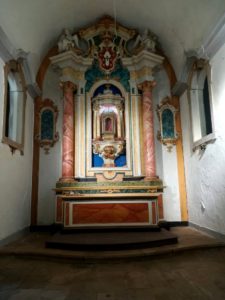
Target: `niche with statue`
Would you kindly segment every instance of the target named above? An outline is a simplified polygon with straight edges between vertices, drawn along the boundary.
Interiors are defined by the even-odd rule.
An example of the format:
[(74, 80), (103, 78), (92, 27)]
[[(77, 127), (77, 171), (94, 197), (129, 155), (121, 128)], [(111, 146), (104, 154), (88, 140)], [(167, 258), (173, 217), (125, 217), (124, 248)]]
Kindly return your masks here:
[(125, 133), (124, 110), (124, 99), (119, 89), (112, 85), (103, 85), (96, 90), (92, 99), (92, 147), (93, 151), (92, 158), (92, 167), (102, 167), (106, 168), (117, 167), (121, 167), (126, 165), (126, 143), (124, 133)]

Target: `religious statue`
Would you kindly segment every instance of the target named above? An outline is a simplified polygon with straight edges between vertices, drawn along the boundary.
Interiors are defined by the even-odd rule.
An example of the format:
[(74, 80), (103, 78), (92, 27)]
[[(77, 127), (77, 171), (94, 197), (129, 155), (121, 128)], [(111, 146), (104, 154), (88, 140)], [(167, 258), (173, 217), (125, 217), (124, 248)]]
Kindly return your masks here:
[(105, 145), (100, 154), (100, 157), (102, 157), (104, 162), (104, 167), (113, 167), (115, 166), (114, 162), (116, 158), (117, 157), (123, 152), (124, 148), (122, 144), (113, 146), (113, 145), (108, 144), (110, 145)]
[(124, 102), (124, 98), (117, 92), (113, 93), (113, 89), (116, 88), (107, 84), (103, 88), (105, 89), (101, 92), (92, 99), (93, 115), (93, 134), (92, 138), (93, 154), (97, 155), (103, 159), (104, 163), (103, 167), (107, 168), (116, 167), (115, 162), (116, 158), (121, 155), (125, 155), (126, 151), (126, 142), (124, 134), (124, 116), (123, 112)]
[(58, 44), (58, 48), (59, 52), (64, 52), (73, 49), (78, 53), (76, 54), (81, 54), (82, 52), (82, 51), (79, 46), (79, 39), (77, 34), (72, 35), (68, 29), (64, 29), (59, 39)]
[(139, 50), (143, 50), (143, 49), (151, 52), (155, 52), (156, 42), (157, 42), (157, 38), (149, 29), (145, 29), (142, 35), (140, 34), (138, 34), (132, 47), (134, 52), (138, 51)]

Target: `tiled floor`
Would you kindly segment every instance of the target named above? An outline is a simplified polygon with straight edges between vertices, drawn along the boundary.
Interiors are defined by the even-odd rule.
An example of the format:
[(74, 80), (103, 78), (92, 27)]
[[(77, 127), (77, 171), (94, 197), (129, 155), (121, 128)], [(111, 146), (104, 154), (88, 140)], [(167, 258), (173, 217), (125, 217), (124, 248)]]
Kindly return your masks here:
[[(92, 262), (85, 260), (85, 252), (82, 260), (80, 251), (79, 256), (80, 260), (75, 260), (71, 255), (71, 251), (58, 250), (57, 255), (53, 256), (53, 250), (43, 248), (44, 237), (47, 234), (32, 234), (21, 240), (6, 247), (1, 248), (0, 255), (0, 300), (34, 300), (38, 299), (49, 300), (154, 300), (168, 299), (185, 300), (199, 299), (206, 300), (211, 299), (216, 300), (225, 299), (225, 247), (219, 247), (218, 241), (189, 228), (173, 229), (179, 233), (179, 245), (160, 247), (168, 250), (163, 252), (158, 248), (158, 254), (165, 254), (157, 256), (157, 249), (153, 249), (156, 254), (146, 255), (147, 249), (132, 258), (130, 253), (129, 261), (125, 259), (127, 251), (124, 252), (124, 258), (117, 253), (120, 259), (109, 260), (110, 251), (103, 261), (93, 259)], [(40, 259), (34, 259), (19, 255), (29, 250), (31, 254), (33, 250), (47, 252), (49, 256), (35, 255)], [(62, 253), (70, 259), (66, 261), (60, 259)], [(107, 254), (99, 252), (98, 256)], [(13, 248), (16, 256), (12, 255)], [(94, 253), (90, 254), (94, 257)], [(53, 260), (49, 260), (50, 256)]]

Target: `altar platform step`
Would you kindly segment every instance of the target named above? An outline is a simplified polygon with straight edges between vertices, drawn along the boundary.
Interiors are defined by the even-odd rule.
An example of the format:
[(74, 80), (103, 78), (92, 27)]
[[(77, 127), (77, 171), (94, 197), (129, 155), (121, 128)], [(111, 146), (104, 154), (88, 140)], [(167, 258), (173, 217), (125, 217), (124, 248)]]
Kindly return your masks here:
[(61, 231), (62, 234), (80, 233), (84, 232), (88, 233), (111, 232), (158, 232), (162, 229), (157, 225), (142, 225), (134, 226), (136, 225), (130, 226), (132, 225), (127, 226), (125, 225), (121, 226), (117, 225), (119, 226), (112, 225), (114, 226), (87, 226), (68, 228), (63, 228)]
[(135, 231), (121, 231), (117, 230), (105, 232), (80, 232), (68, 234), (61, 233), (57, 233), (48, 240), (46, 242), (46, 247), (49, 248), (69, 250), (98, 251), (102, 250), (107, 251), (118, 250), (139, 249), (155, 247), (166, 245), (176, 244), (178, 241), (177, 236), (173, 234), (166, 230), (162, 229), (161, 231)]

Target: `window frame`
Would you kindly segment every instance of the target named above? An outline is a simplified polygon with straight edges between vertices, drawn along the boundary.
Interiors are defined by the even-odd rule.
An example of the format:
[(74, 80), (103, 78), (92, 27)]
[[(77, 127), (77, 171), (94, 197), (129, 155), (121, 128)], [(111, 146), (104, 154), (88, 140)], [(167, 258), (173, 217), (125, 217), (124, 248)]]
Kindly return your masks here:
[[(21, 155), (25, 154), (24, 153), (25, 130), (25, 119), (26, 99), (27, 97), (26, 92), (26, 88), (25, 79), (22, 68), (21, 63), (15, 60), (11, 60), (5, 64), (4, 69), (4, 109), (3, 122), (2, 143), (3, 143), (9, 146), (12, 153), (13, 153), (17, 150), (20, 151)], [(21, 127), (21, 142), (16, 141), (7, 136), (6, 135), (7, 118), (8, 94), (8, 86), (9, 82), (8, 79), (9, 75), (12, 71), (13, 72), (17, 73), (22, 90), (23, 95), (22, 98), (22, 109), (21, 114), (22, 112)]]
[[(211, 78), (211, 67), (208, 61), (204, 59), (196, 59), (193, 64), (189, 75), (188, 82), (188, 97), (190, 114), (191, 126), (192, 151), (193, 150), (194, 151), (199, 148), (203, 150), (205, 150), (207, 145), (215, 141), (216, 137), (214, 123), (214, 115), (213, 111), (212, 94), (211, 83), (212, 85)], [(197, 73), (195, 72), (199, 72), (198, 76), (201, 80), (204, 83), (203, 76), (205, 74), (204, 78), (207, 78), (208, 83), (209, 105), (210, 109), (210, 113), (212, 132), (203, 136), (200, 138), (196, 140), (194, 140), (194, 130), (196, 130), (194, 127), (193, 112), (192, 114), (193, 104), (193, 97), (191, 93), (194, 89), (193, 90), (193, 85), (194, 75)]]

